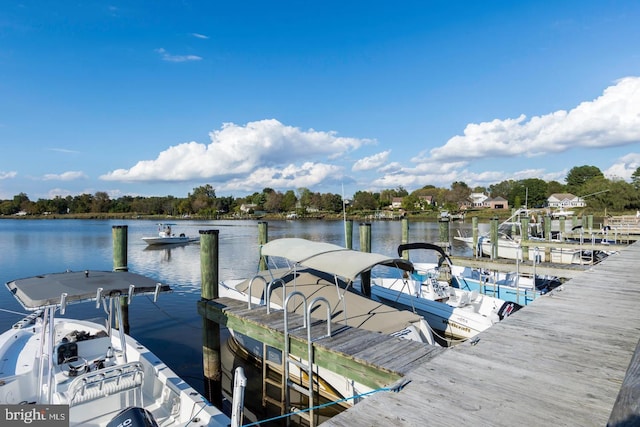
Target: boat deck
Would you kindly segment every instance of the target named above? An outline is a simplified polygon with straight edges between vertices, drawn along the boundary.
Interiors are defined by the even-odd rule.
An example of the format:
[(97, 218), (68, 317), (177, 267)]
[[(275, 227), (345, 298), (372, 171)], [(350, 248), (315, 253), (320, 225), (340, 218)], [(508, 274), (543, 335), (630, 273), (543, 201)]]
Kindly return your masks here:
[(326, 427), (359, 425), (374, 426), (482, 426), (543, 425), (566, 426), (603, 426), (607, 424), (640, 336), (640, 289), (639, 274), (640, 244), (636, 243), (590, 268), (532, 304), (478, 335), (478, 339), (447, 349), (408, 372), (404, 378), (411, 382), (396, 394), (384, 391), (372, 395), (353, 407), (323, 423)]

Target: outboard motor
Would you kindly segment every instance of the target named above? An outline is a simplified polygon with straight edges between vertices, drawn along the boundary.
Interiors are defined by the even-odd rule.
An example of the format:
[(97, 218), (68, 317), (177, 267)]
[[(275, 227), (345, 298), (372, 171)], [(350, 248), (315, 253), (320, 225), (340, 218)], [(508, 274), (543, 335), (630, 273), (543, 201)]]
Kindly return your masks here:
[(498, 315), (500, 320), (502, 320), (518, 310), (523, 307), (521, 305), (513, 302), (505, 301), (501, 307), (498, 311)]
[(130, 407), (123, 410), (110, 421), (107, 425), (107, 427), (159, 427), (153, 416), (147, 409), (139, 407)]

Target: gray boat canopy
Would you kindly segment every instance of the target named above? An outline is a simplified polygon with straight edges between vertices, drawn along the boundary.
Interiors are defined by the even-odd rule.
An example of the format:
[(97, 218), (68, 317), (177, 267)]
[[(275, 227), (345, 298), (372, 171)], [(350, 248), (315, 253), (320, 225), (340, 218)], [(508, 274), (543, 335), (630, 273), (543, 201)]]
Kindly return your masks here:
[(311, 241), (299, 238), (282, 238), (264, 244), (261, 249), (261, 256), (270, 256), (284, 258), (303, 266), (332, 274), (353, 282), (360, 273), (370, 270), (377, 265), (395, 267), (407, 271), (413, 271), (413, 264), (408, 260), (390, 257), (379, 254), (351, 250), (334, 244)]
[(101, 295), (106, 297), (121, 296), (159, 292), (166, 292), (171, 290), (168, 285), (161, 285), (152, 279), (135, 273), (116, 271), (104, 271), (87, 270), (83, 271), (45, 274), (27, 278), (14, 280), (6, 283), (7, 287), (26, 310), (34, 310), (49, 306), (62, 304), (62, 295), (66, 294), (64, 298), (66, 304), (96, 299), (98, 290), (102, 288)]

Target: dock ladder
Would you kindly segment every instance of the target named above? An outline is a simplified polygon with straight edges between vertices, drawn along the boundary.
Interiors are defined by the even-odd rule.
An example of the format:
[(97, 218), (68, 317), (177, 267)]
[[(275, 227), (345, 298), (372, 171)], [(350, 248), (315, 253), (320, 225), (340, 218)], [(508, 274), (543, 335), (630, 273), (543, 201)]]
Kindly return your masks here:
[[(284, 366), (284, 380), (286, 381), (285, 408), (288, 412), (292, 409), (290, 395), (290, 390), (293, 389), (308, 397), (308, 411), (297, 414), (302, 418), (306, 419), (311, 427), (316, 426), (314, 412), (315, 400), (314, 395), (313, 348), (311, 316), (311, 312), (315, 306), (323, 302), (326, 304), (326, 314), (327, 334), (316, 338), (316, 340), (331, 336), (331, 309), (329, 301), (322, 297), (316, 297), (308, 305), (305, 295), (298, 291), (294, 291), (287, 295), (284, 304), (284, 349), (282, 358)], [(307, 338), (307, 361), (290, 356), (290, 341), (289, 318), (287, 307), (290, 300), (296, 296), (302, 298), (304, 311), (302, 328), (306, 328)], [(290, 370), (291, 365), (300, 369), (302, 379), (302, 372), (307, 374), (308, 382), (306, 388), (292, 380)], [(289, 423), (289, 417), (286, 422)]]
[[(308, 398), (308, 410), (297, 414), (308, 422), (310, 427), (315, 427), (314, 407), (315, 403), (314, 393), (313, 350), (311, 312), (319, 303), (326, 303), (326, 314), (327, 334), (314, 339), (317, 340), (331, 336), (331, 309), (329, 301), (323, 297), (315, 297), (309, 305), (304, 294), (298, 291), (293, 291), (285, 297), (286, 291), (285, 282), (281, 279), (277, 279), (268, 283), (265, 290), (264, 301), (268, 313), (270, 313), (270, 297), (273, 287), (277, 284), (281, 284), (283, 293), (284, 331), (284, 350), (281, 351), (263, 343), (263, 391), (262, 402), (264, 407), (269, 403), (280, 409), (280, 416), (293, 411), (290, 396), (290, 389), (295, 390)], [(290, 356), (290, 331), (306, 327), (307, 339), (307, 359), (305, 360)], [(303, 326), (293, 329), (289, 329), (289, 313), (287, 309), (289, 301), (296, 296), (302, 298), (303, 306)], [(299, 368), (301, 373), (300, 377), (301, 381), (304, 372), (309, 380), (306, 388), (291, 379), (290, 365)], [(279, 390), (279, 399), (269, 395), (268, 391), (274, 389)], [(253, 279), (249, 282), (248, 295), (251, 296)], [(251, 300), (249, 296), (248, 301), (248, 308), (252, 309)], [(266, 283), (264, 278), (257, 275), (254, 279), (260, 278)], [(289, 425), (290, 418), (287, 418), (287, 425)]]
[[(270, 404), (280, 409), (280, 415), (286, 414), (286, 390), (284, 378), (284, 368), (285, 360), (281, 350), (264, 343), (263, 344), (262, 371), (263, 388), (262, 391), (262, 405), (265, 407)], [(285, 284), (282, 279), (278, 279), (269, 283), (266, 288), (265, 297), (265, 303), (267, 306), (267, 312), (270, 312), (270, 299), (267, 295), (271, 294), (272, 287), (277, 283), (281, 283), (283, 288), (283, 297), (285, 290)], [(274, 390), (280, 395), (276, 398), (268, 392)], [(258, 276), (264, 281), (266, 286), (266, 281), (262, 276)], [(251, 289), (251, 282), (248, 288)]]

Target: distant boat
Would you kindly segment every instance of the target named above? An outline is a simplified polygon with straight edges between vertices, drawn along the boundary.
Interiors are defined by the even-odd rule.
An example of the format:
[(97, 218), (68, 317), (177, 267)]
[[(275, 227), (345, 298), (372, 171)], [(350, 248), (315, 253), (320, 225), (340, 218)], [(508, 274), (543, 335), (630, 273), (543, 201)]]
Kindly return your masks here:
[(550, 215), (552, 218), (569, 217), (575, 214), (574, 213), (573, 211), (569, 211), (562, 209), (559, 210), (550, 212)]
[(175, 235), (171, 227), (177, 225), (173, 223), (158, 223), (158, 232), (157, 236), (150, 236), (142, 237), (142, 240), (146, 242), (149, 245), (159, 245), (182, 244), (198, 241), (198, 238), (190, 237), (181, 232), (179, 235)]
[[(543, 238), (535, 237), (531, 227), (535, 224), (529, 224), (526, 230), (522, 229), (520, 218), (531, 216), (532, 222), (534, 217), (532, 211), (523, 208), (518, 210), (510, 217), (498, 226), (498, 233), (497, 256), (499, 258), (523, 260), (522, 240), (547, 242)], [(536, 248), (534, 243), (530, 243), (528, 247), (528, 260), (536, 259), (540, 262), (549, 262), (565, 264), (595, 264), (609, 254), (601, 251), (592, 251), (578, 245), (574, 248), (559, 247), (555, 248), (550, 248), (548, 257), (544, 249)], [(489, 257), (492, 256), (492, 244), (490, 233), (486, 233), (478, 237), (477, 246), (474, 247), (473, 237), (461, 235), (452, 238), (464, 243), (476, 253)]]

